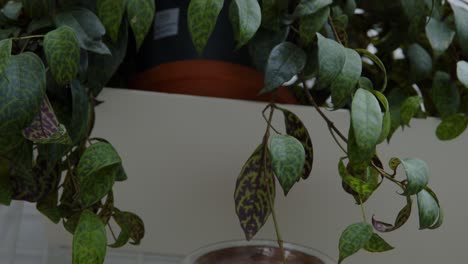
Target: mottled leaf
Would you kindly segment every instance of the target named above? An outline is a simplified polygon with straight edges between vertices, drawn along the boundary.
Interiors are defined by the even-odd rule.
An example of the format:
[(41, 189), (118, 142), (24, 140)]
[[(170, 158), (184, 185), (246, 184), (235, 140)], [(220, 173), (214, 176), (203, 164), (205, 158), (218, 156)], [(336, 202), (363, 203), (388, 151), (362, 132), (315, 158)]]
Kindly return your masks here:
[(272, 161), (272, 168), (286, 196), (295, 183), (298, 182), (303, 174), (305, 159), (305, 151), (301, 142), (295, 138), (291, 136), (276, 135), (271, 138), (269, 149)]
[(153, 19), (155, 12), (155, 0), (127, 0), (127, 17), (135, 37), (137, 49), (141, 46), (152, 25)]
[(431, 17), (427, 24), (425, 29), (427, 37), (431, 45), (435, 55), (439, 56), (445, 52), (449, 47), (453, 40), (455, 33), (446, 23), (438, 20), (437, 18)]
[(281, 30), (275, 31), (260, 28), (252, 39), (248, 44), (250, 56), (255, 67), (260, 71), (264, 73), (265, 71), (270, 53), (273, 48), (284, 41), (285, 41), (289, 31), (288, 27), (283, 27)]
[(73, 264), (100, 264), (104, 263), (106, 252), (107, 241), (106, 232), (104, 224), (99, 217), (90, 211), (86, 210), (81, 214), (73, 239), (73, 248), (72, 257)]
[(450, 4), (454, 13), (457, 36), (460, 46), (465, 56), (468, 56), (468, 45), (465, 44), (468, 43), (468, 10), (459, 3), (459, 1), (448, 1)]
[(460, 105), (460, 95), (457, 88), (451, 81), (450, 76), (448, 73), (437, 71), (433, 79), (432, 87), (431, 92), (432, 99), (441, 117), (445, 117), (457, 113)]
[(370, 149), (364, 149), (357, 145), (356, 139), (353, 128), (351, 123), (348, 133), (347, 151), (350, 165), (354, 172), (364, 172), (369, 165), (371, 160), (375, 153), (375, 147)]
[(389, 244), (382, 238), (377, 234), (374, 233), (364, 248), (366, 251), (373, 252), (383, 252), (388, 251), (394, 249), (394, 247), (393, 247)]
[(224, 0), (191, 0), (188, 9), (188, 26), (191, 36), (193, 42), (197, 51), (201, 55), (215, 27), (217, 20), (219, 14), (224, 4)]
[(77, 76), (80, 62), (80, 49), (77, 38), (73, 29), (67, 26), (62, 26), (57, 29), (49, 32), (45, 35), (44, 42), (44, 51), (53, 76), (59, 85), (65, 85), (70, 83)]
[(435, 224), (439, 217), (439, 207), (435, 199), (430, 193), (423, 189), (417, 195), (420, 229), (425, 229), (429, 228)]
[(324, 37), (321, 34), (317, 33), (318, 41), (318, 70), (319, 68), (318, 75), (319, 82), (317, 86), (316, 84), (317, 89), (322, 89), (327, 87), (335, 80), (342, 70), (344, 66), (346, 59), (346, 52), (343, 46), (339, 44), (335, 41)]
[(369, 184), (364, 181), (353, 176), (348, 172), (344, 164), (342, 158), (339, 162), (338, 167), (339, 173), (344, 183), (349, 186), (352, 190), (359, 194), (363, 196), (370, 196), (373, 192), (375, 190), (375, 186)]
[[(430, 76), (432, 69), (432, 59), (430, 55), (423, 47), (416, 43), (412, 43), (406, 51), (406, 55), (410, 63), (410, 71), (409, 76), (412, 82), (418, 82)], [(403, 2), (408, 2), (407, 0)]]
[(429, 179), (429, 173), (427, 165), (424, 161), (419, 159), (408, 158), (406, 159), (402, 159), (400, 160), (404, 168), (407, 177), (408, 183), (405, 191), (405, 195), (414, 195), (418, 193), (425, 188), (428, 183)]
[(373, 234), (372, 230), (372, 226), (366, 223), (360, 223), (352, 224), (345, 229), (341, 235), (339, 242), (339, 259), (338, 264), (342, 263), (344, 259), (354, 254), (361, 249), (365, 247), (371, 238)]
[(7, 64), (8, 63), (11, 56), (12, 46), (12, 39), (5, 39), (0, 41), (0, 75), (4, 75)]
[(443, 119), (441, 123), (437, 126), (436, 133), (437, 137), (441, 140), (451, 140), (459, 136), (464, 132), (467, 127), (468, 123), (468, 117), (464, 115), (460, 114), (455, 114), (447, 117)]
[(330, 13), (330, 7), (325, 7), (312, 14), (305, 16), (300, 17), (299, 22), (299, 35), (302, 42), (306, 45), (310, 45), (314, 40), (317, 32), (323, 27), (327, 20)]
[[(264, 152), (264, 145), (260, 145), (249, 158), (243, 167), (237, 180), (234, 196), (237, 215), (247, 240), (251, 240), (266, 222), (271, 213), (270, 203), (273, 206), (275, 194), (275, 185), (273, 173), (271, 166), (271, 161), (268, 151)], [(263, 165), (266, 158), (266, 169)], [(269, 194), (271, 194), (271, 201), (269, 201)]]
[(372, 223), (375, 229), (380, 232), (390, 232), (395, 230), (399, 228), (405, 224), (409, 218), (411, 214), (412, 205), (412, 201), (410, 196), (406, 196), (407, 201), (407, 205), (401, 209), (397, 216), (394, 225), (390, 224), (379, 221), (372, 217)]
[(464, 88), (468, 88), (468, 62), (466, 61), (458, 61), (457, 64), (457, 74), (458, 80), (466, 87)]
[(293, 15), (296, 17), (302, 16), (306, 16), (317, 12), (321, 9), (328, 6), (332, 4), (332, 0), (300, 0), (299, 4), (296, 7)]
[(404, 125), (409, 126), (410, 121), (415, 115), (420, 108), (420, 106), (422, 102), (422, 98), (418, 96), (410, 96), (405, 99), (401, 105), (400, 109), (401, 117), (401, 124)]
[(271, 52), (269, 56), (266, 68), (265, 79), (265, 87), (261, 93), (273, 91), (288, 81), (297, 74), (304, 68), (306, 62), (307, 56), (303, 50), (292, 43), (288, 42), (283, 42), (276, 46)]
[(342, 69), (338, 76), (333, 81), (330, 87), (333, 106), (336, 108), (341, 108), (347, 104), (352, 98), (352, 94), (354, 93), (362, 71), (362, 61), (358, 53), (351, 49), (345, 48), (345, 55), (346, 59)]
[(237, 43), (237, 48), (239, 48), (246, 44), (255, 34), (260, 26), (261, 22), (261, 9), (257, 0), (232, 0), (229, 9), (229, 18), (231, 22), (233, 29), (234, 33), (234, 37)]
[(55, 189), (48, 193), (45, 197), (44, 197), (38, 201), (36, 206), (38, 211), (42, 213), (44, 215), (54, 223), (57, 224), (61, 219), (61, 213), (57, 204), (58, 204), (58, 191), (59, 190)]
[(356, 49), (357, 52), (368, 57), (369, 58), (376, 64), (383, 73), (384, 77), (384, 82), (380, 91), (383, 92), (386, 90), (387, 84), (387, 73), (385, 65), (383, 63), (378, 56), (377, 56), (366, 49)]
[(372, 150), (377, 143), (382, 132), (383, 119), (379, 103), (372, 93), (363, 89), (358, 89), (353, 98), (351, 110), (351, 120), (357, 145), (364, 150)]
[(125, 7), (126, 1), (124, 0), (97, 0), (96, 3), (97, 10), (97, 14), (100, 20), (104, 26), (107, 34), (113, 42), (117, 42), (119, 34), (122, 19), (125, 11)]
[(314, 156), (312, 141), (307, 130), (307, 129), (297, 115), (285, 109), (280, 109), (284, 114), (286, 133), (295, 138), (301, 142), (305, 151), (305, 161), (302, 176), (303, 179), (307, 179), (312, 171)]
[(129, 244), (135, 245), (139, 245), (144, 236), (145, 232), (144, 224), (140, 217), (139, 217), (133, 213), (129, 212), (122, 212), (118, 210), (117, 209), (114, 215), (114, 220), (118, 223), (121, 228), (126, 228), (129, 232), (129, 237), (134, 241)]

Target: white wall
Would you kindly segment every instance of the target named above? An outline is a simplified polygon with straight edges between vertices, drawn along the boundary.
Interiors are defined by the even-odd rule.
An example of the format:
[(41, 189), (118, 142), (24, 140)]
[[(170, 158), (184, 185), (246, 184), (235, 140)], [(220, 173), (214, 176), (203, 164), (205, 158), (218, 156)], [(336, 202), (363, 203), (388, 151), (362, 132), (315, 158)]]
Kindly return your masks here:
[[(128, 182), (116, 184), (116, 204), (121, 209), (135, 211), (144, 219), (147, 232), (141, 246), (126, 249), (178, 255), (186, 254), (202, 246), (215, 242), (244, 238), (234, 210), (233, 193), (236, 179), (243, 164), (262, 138), (266, 126), (260, 114), (266, 104), (240, 101), (131, 91), (126, 90), (106, 89), (100, 97), (106, 102), (98, 107), (95, 135), (109, 139), (120, 152), (129, 178)], [(362, 252), (349, 259), (349, 264), (368, 263), (451, 263), (465, 260), (468, 247), (468, 228), (467, 195), (464, 190), (468, 187), (468, 176), (466, 172), (468, 135), (464, 135), (458, 139), (448, 142), (439, 142), (434, 133), (438, 121), (429, 119), (412, 121), (411, 128), (405, 129), (405, 133), (397, 132), (392, 140), (391, 145), (382, 147), (380, 151), (383, 161), (393, 156), (403, 157), (417, 157), (425, 160), (429, 165), (431, 172), (430, 186), (438, 193), (446, 215), (445, 224), (437, 231), (419, 231), (416, 209), (408, 225), (393, 233), (382, 236), (397, 248), (389, 253), (377, 254)], [(361, 220), (360, 209), (354, 205), (353, 199), (342, 191), (337, 169), (338, 158), (343, 155), (334, 143), (318, 114), (311, 107), (287, 106), (302, 118), (310, 132), (315, 150), (315, 163), (312, 176), (307, 181), (295, 186), (286, 199), (277, 198), (277, 212), (284, 240), (301, 244), (318, 249), (335, 258), (338, 254), (337, 246), (340, 233), (347, 225)], [(366, 208), (369, 216), (375, 214), (381, 219), (391, 223), (406, 200), (395, 193), (398, 189), (387, 182), (368, 203)], [(72, 241), (59, 226), (49, 227), (51, 246), (70, 245)], [(348, 112), (336, 111), (328, 114), (342, 130), (348, 130)], [(276, 238), (270, 221), (257, 238)]]

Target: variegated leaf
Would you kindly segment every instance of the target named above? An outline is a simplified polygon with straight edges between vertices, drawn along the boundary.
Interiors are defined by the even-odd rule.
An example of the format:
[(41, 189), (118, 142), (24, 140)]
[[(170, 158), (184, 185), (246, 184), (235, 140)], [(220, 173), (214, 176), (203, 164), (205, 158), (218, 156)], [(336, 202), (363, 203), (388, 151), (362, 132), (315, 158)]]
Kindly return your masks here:
[(388, 251), (394, 249), (394, 247), (389, 244), (381, 237), (377, 234), (374, 233), (364, 248), (366, 251), (373, 252), (383, 252)]
[(192, 40), (199, 55), (201, 55), (215, 27), (217, 20), (219, 14), (223, 6), (224, 2), (223, 0), (191, 0), (188, 9), (188, 28), (191, 35)]
[[(144, 224), (141, 218), (135, 214), (130, 212), (125, 212), (115, 209), (114, 220), (118, 223), (122, 230), (126, 229), (129, 233), (129, 238), (134, 241), (129, 244), (135, 245), (139, 245), (145, 234), (145, 229)], [(125, 239), (126, 234), (123, 234), (123, 239)], [(122, 241), (117, 241), (120, 242)]]
[(425, 188), (428, 183), (429, 179), (428, 174), (429, 174), (427, 165), (424, 161), (419, 159), (408, 158), (406, 159), (402, 159), (401, 162), (405, 170), (408, 182), (404, 195), (414, 195), (418, 193)]
[(372, 226), (366, 223), (360, 223), (352, 224), (345, 229), (341, 235), (339, 242), (339, 259), (338, 264), (342, 263), (344, 259), (354, 254), (358, 251), (366, 246), (371, 238), (373, 234), (372, 230)]
[(73, 250), (72, 257), (73, 264), (102, 264), (104, 261), (106, 253), (107, 239), (105, 225), (97, 215), (88, 210), (84, 210), (81, 215), (73, 238)]
[(110, 37), (113, 42), (117, 42), (122, 19), (125, 11), (125, 6), (126, 0), (97, 0), (96, 3), (97, 10), (97, 14), (100, 19), (106, 30), (107, 35)]

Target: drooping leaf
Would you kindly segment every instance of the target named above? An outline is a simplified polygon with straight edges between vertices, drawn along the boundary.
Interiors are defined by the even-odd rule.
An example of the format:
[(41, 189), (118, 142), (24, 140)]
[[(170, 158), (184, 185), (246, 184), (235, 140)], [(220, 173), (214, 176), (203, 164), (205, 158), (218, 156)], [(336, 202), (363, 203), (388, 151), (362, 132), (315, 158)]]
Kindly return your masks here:
[(333, 106), (336, 108), (340, 108), (346, 105), (351, 100), (353, 92), (354, 93), (362, 71), (362, 61), (358, 53), (351, 49), (345, 48), (345, 55), (346, 59), (342, 69), (337, 78), (333, 80), (330, 87)]
[(460, 1), (447, 1), (449, 2), (454, 13), (457, 36), (460, 46), (465, 56), (468, 56), (468, 46), (465, 44), (468, 43), (468, 10), (463, 5)]
[(466, 130), (468, 123), (468, 117), (464, 115), (460, 114), (454, 114), (444, 118), (441, 123), (437, 126), (436, 133), (437, 137), (441, 140), (451, 140), (459, 136)]
[(299, 35), (302, 42), (306, 45), (311, 44), (315, 38), (317, 32), (323, 27), (327, 20), (330, 13), (330, 7), (325, 7), (312, 14), (305, 16), (300, 17), (299, 22)]
[(201, 55), (215, 27), (217, 20), (219, 14), (223, 6), (224, 2), (223, 0), (191, 0), (188, 9), (188, 26), (191, 37), (197, 51), (199, 55)]
[(431, 17), (426, 26), (426, 34), (436, 56), (437, 57), (444, 53), (448, 48), (452, 42), (455, 35), (454, 31), (450, 29), (446, 23), (438, 20), (438, 19)]
[(312, 171), (314, 156), (312, 141), (307, 130), (307, 129), (297, 115), (285, 109), (279, 109), (283, 112), (285, 123), (286, 133), (291, 136), (295, 138), (301, 142), (305, 151), (305, 160), (303, 172), (302, 177), (303, 179), (307, 179)]
[(377, 234), (374, 233), (371, 237), (368, 242), (365, 246), (364, 248), (366, 251), (373, 252), (385, 252), (394, 249), (394, 247), (389, 244), (381, 237)]
[(357, 52), (366, 56), (372, 60), (379, 68), (383, 73), (384, 77), (384, 82), (380, 91), (383, 92), (386, 90), (387, 84), (387, 73), (386, 68), (382, 61), (381, 62), (380, 58), (366, 49), (356, 49)]
[(420, 106), (422, 102), (422, 98), (418, 96), (410, 96), (405, 99), (400, 108), (401, 118), (401, 125), (404, 125), (409, 126), (410, 121), (415, 115), (420, 108)]
[(126, 1), (124, 0), (97, 0), (96, 2), (97, 14), (100, 20), (104, 26), (107, 34), (114, 43), (117, 42), (119, 34), (122, 19), (125, 11), (125, 7)]
[(249, 50), (250, 56), (255, 67), (260, 71), (264, 73), (266, 68), (269, 56), (272, 49), (279, 44), (285, 41), (289, 31), (289, 27), (284, 27), (280, 29), (282, 30), (274, 31), (260, 28), (252, 39), (248, 43)]
[(346, 52), (343, 46), (332, 40), (324, 37), (321, 34), (317, 33), (318, 43), (318, 76), (319, 82), (317, 86), (316, 84), (317, 89), (322, 89), (327, 87), (335, 80), (342, 70), (345, 64), (346, 58)]
[(354, 254), (358, 251), (366, 246), (371, 238), (373, 234), (372, 230), (372, 226), (366, 223), (360, 223), (352, 224), (345, 229), (341, 235), (339, 242), (339, 259), (338, 264), (342, 263), (344, 259)]
[(393, 225), (379, 221), (372, 217), (372, 222), (373, 226), (377, 231), (382, 232), (390, 232), (395, 230), (399, 228), (405, 224), (409, 218), (411, 214), (412, 204), (412, 200), (410, 196), (406, 196), (407, 202), (406, 206), (401, 209), (397, 216)]
[(292, 43), (288, 42), (282, 42), (273, 49), (270, 54), (268, 60), (266, 68), (265, 79), (265, 87), (261, 92), (268, 92), (272, 91), (276, 89), (288, 81), (297, 74), (304, 68), (306, 61), (307, 56), (303, 50)]
[[(412, 43), (408, 48), (406, 52), (406, 56), (407, 56), (410, 63), (410, 71), (409, 78), (414, 82), (418, 82), (426, 78), (431, 75), (432, 69), (432, 59), (430, 55), (423, 47), (416, 43)], [(403, 2), (409, 2), (408, 0)]]
[[(271, 213), (270, 203), (273, 206), (275, 194), (275, 185), (273, 173), (271, 166), (271, 161), (268, 151), (264, 152), (264, 145), (260, 145), (249, 158), (243, 167), (237, 180), (234, 196), (237, 215), (247, 240), (251, 240), (266, 222)], [(266, 157), (266, 169), (264, 166), (264, 160)], [(270, 194), (272, 200), (269, 201)]]
[(106, 232), (104, 224), (98, 216), (88, 210), (84, 210), (81, 215), (73, 238), (73, 248), (72, 257), (73, 264), (100, 264), (104, 263), (106, 253), (107, 241)]
[(5, 39), (0, 41), (0, 76), (5, 74), (5, 70), (7, 63), (8, 63), (11, 56), (12, 46), (12, 39)]
[(460, 61), (458, 62), (457, 63), (457, 74), (458, 80), (466, 87), (464, 88), (468, 88), (468, 62), (466, 61)]
[(272, 161), (272, 168), (286, 196), (295, 183), (298, 182), (303, 174), (305, 159), (305, 151), (302, 142), (291, 136), (276, 135), (272, 137), (269, 145), (269, 149)]
[(437, 221), (439, 217), (439, 208), (438, 204), (434, 198), (430, 193), (423, 189), (417, 195), (420, 229), (425, 229), (429, 228), (434, 225)]
[(271, 30), (275, 31), (282, 27), (282, 17), (287, 13), (288, 5), (288, 0), (262, 0), (261, 2), (262, 6), (261, 11), (262, 23), (262, 27)]
[(369, 165), (372, 158), (375, 153), (375, 147), (370, 149), (364, 149), (359, 146), (356, 141), (355, 132), (351, 124), (348, 132), (348, 136), (347, 151), (350, 165), (354, 172), (362, 173), (366, 170)]
[(429, 229), (433, 230), (438, 228), (441, 227), (444, 221), (444, 214), (442, 209), (439, 204), (439, 215), (438, 219), (434, 225), (428, 228)]
[(383, 119), (379, 103), (372, 93), (363, 89), (358, 89), (353, 98), (351, 112), (351, 120), (357, 145), (364, 150), (371, 150), (374, 148), (378, 141), (382, 131)]
[(418, 193), (425, 188), (428, 183), (429, 179), (429, 173), (427, 165), (423, 160), (410, 158), (400, 159), (402, 165), (403, 165), (407, 178), (408, 182), (404, 195), (414, 195)]
[(387, 99), (384, 94), (378, 91), (371, 91), (380, 102), (383, 106), (385, 111), (384, 112), (383, 118), (382, 123), (383, 121), (382, 130), (380, 136), (377, 142), (378, 144), (384, 141), (388, 136), (390, 132), (391, 128), (391, 117), (389, 104)]
[(78, 164), (76, 173), (77, 175), (77, 180), (80, 187), (79, 194), (80, 203), (85, 207), (87, 207), (95, 203), (104, 197), (111, 189), (114, 183), (118, 171), (121, 164), (121, 160), (115, 149), (109, 143), (98, 142), (88, 147), (83, 154)]
[(347, 170), (344, 164), (342, 159), (340, 159), (338, 166), (339, 173), (344, 183), (347, 185), (354, 191), (363, 197), (367, 197), (371, 195), (374, 191), (376, 187), (372, 185), (374, 184), (369, 184), (362, 180), (351, 175)]
[(9, 206), (12, 200), (13, 193), (12, 186), (10, 180), (10, 166), (8, 160), (1, 158), (0, 159), (0, 204)]
[(332, 4), (332, 0), (301, 0), (298, 5), (297, 5), (295, 10), (293, 16), (297, 17), (310, 15), (315, 13), (321, 9), (328, 6)]
[(127, 17), (135, 37), (137, 49), (141, 46), (152, 24), (155, 11), (155, 1), (151, 0), (128, 0), (126, 10), (127, 8)]
[(49, 15), (49, 14), (54, 7), (55, 3), (55, 1), (49, 0), (22, 0), (21, 2), (23, 6), (23, 8), (26, 14), (29, 18), (38, 18)]
[(144, 224), (141, 218), (135, 214), (130, 212), (125, 212), (117, 210), (116, 211), (115, 215), (114, 213), (114, 218), (115, 220), (121, 227), (126, 226), (125, 228), (129, 230), (129, 238), (133, 240), (134, 241), (129, 244), (135, 245), (139, 245), (145, 234), (145, 229)]
[(50, 192), (46, 196), (39, 200), (36, 206), (39, 212), (40, 212), (44, 215), (54, 223), (57, 224), (61, 219), (61, 213), (57, 204), (58, 204), (58, 191), (59, 190), (55, 189)]
[(431, 91), (432, 99), (441, 117), (445, 117), (457, 113), (460, 105), (460, 95), (456, 86), (452, 84), (449, 74), (444, 72), (438, 71), (433, 78), (433, 82)]
[(239, 48), (246, 44), (250, 39), (254, 36), (261, 24), (261, 9), (259, 4), (257, 0), (233, 0), (230, 5), (229, 10), (229, 16), (233, 29), (234, 33), (234, 37), (237, 43), (237, 48)]
[(58, 13), (54, 18), (54, 22), (58, 27), (63, 26), (68, 26), (72, 28), (75, 32), (79, 44), (81, 48), (100, 54), (105, 54), (109, 55), (111, 54), (108, 47), (102, 42), (102, 38), (106, 32), (104, 27), (99, 19), (94, 13), (87, 9), (83, 8), (71, 8)]

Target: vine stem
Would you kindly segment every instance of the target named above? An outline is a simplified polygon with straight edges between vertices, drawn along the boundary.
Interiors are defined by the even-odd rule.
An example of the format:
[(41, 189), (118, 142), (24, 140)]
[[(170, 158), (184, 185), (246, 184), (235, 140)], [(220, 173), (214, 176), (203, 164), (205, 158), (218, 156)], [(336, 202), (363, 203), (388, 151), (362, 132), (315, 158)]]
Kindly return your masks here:
[(365, 223), (367, 223), (367, 219), (365, 210), (361, 195), (359, 194), (360, 205), (361, 209), (362, 216)]
[(286, 264), (286, 259), (284, 247), (283, 242), (280, 231), (278, 222), (276, 217), (276, 213), (274, 207), (273, 197), (270, 188), (269, 189), (270, 181), (274, 182), (273, 174), (269, 178), (268, 175), (267, 160), (268, 142), (273, 114), (275, 109), (273, 103), (270, 103), (265, 110), (269, 107), (270, 109), (269, 117), (267, 121), (267, 126), (266, 131), (264, 135), (263, 142), (263, 164), (264, 174), (266, 178), (267, 186), (268, 202), (271, 212), (273, 220), (278, 243), (280, 250), (283, 264)]
[(25, 40), (35, 38), (43, 38), (46, 36), (44, 35), (29, 35), (31, 36), (17, 37), (11, 39), (14, 40)]
[(108, 226), (111, 233), (115, 241), (117, 241), (117, 238), (110, 224), (108, 222)]
[(379, 167), (372, 161), (371, 160), (371, 164), (374, 169), (375, 169), (383, 176), (387, 179), (399, 186), (402, 190), (405, 190), (404, 185), (393, 177), (396, 175), (392, 175), (388, 173)]

